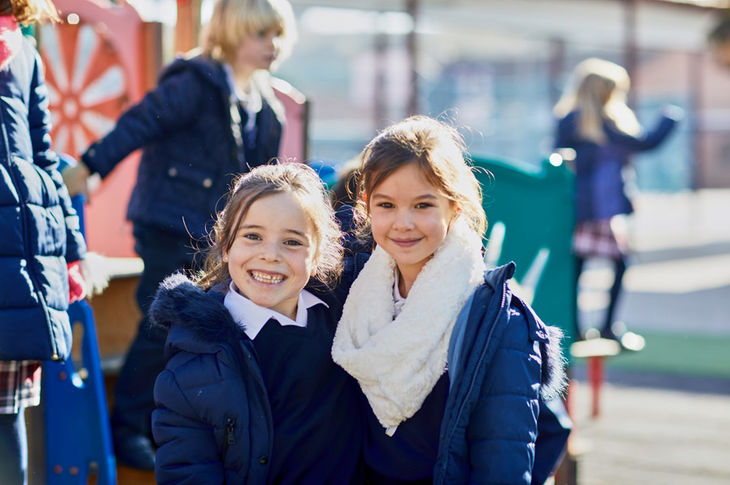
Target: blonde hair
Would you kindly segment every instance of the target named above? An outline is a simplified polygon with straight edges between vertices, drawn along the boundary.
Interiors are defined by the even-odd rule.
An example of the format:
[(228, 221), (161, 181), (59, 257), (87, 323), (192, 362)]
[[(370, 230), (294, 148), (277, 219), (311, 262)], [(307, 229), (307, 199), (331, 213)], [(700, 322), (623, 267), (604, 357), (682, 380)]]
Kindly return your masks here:
[(640, 132), (640, 126), (633, 111), (626, 103), (626, 96), (630, 87), (630, 81), (627, 71), (617, 64), (605, 60), (594, 58), (589, 58), (578, 64), (573, 73), (573, 86), (564, 94), (556, 105), (554, 110), (556, 115), (561, 118), (573, 111), (579, 111), (578, 133), (582, 138), (598, 143), (604, 143), (606, 137), (603, 126), (604, 121), (611, 123), (618, 131), (635, 136)]
[(0, 16), (13, 15), (17, 22), (26, 26), (32, 23), (48, 20), (56, 22), (59, 21), (58, 12), (51, 0), (0, 0)]
[(211, 235), (211, 243), (206, 256), (202, 273), (197, 276), (196, 283), (202, 288), (207, 290), (220, 283), (226, 283), (230, 281), (228, 266), (222, 259), (232, 246), (241, 222), (245, 217), (253, 203), (267, 196), (284, 193), (292, 194), (310, 220), (315, 233), (315, 279), (327, 286), (336, 281), (341, 273), (343, 249), (341, 243), (342, 235), (324, 186), (316, 172), (306, 165), (299, 163), (280, 164), (260, 166), (241, 176), (235, 181), (225, 207), (218, 216)]
[(368, 144), (361, 155), (362, 161), (358, 176), (358, 200), (356, 208), (356, 220), (362, 236), (369, 233), (369, 207), (367, 195), (398, 169), (409, 164), (415, 164), (422, 172), (428, 181), (442, 193), (458, 210), (459, 217), (464, 217), (472, 229), (482, 237), (486, 229), (486, 215), (482, 206), (482, 195), (481, 188), (470, 166), (464, 158), (465, 150), (463, 139), (454, 127), (425, 116), (412, 116), (385, 129)]
[(217, 60), (233, 64), (238, 48), (247, 37), (274, 30), (278, 35), (278, 55), (275, 62), (280, 62), (288, 56), (297, 37), (294, 15), (290, 3), (286, 0), (217, 0), (214, 7), (210, 20), (201, 33), (200, 43), (203, 53)]

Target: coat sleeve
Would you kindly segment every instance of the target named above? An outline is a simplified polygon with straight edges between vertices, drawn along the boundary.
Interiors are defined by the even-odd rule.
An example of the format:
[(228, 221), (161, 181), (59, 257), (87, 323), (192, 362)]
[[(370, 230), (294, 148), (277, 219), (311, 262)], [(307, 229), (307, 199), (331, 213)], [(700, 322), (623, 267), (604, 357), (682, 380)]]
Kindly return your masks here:
[(204, 422), (198, 415), (181, 388), (174, 373), (166, 369), (158, 377), (155, 384), (154, 395), (157, 406), (152, 415), (152, 431), (158, 447), (155, 462), (155, 475), (158, 484), (224, 484), (224, 475), (223, 464), (219, 456), (212, 424)]
[(43, 69), (40, 57), (37, 52), (34, 52), (34, 66), (28, 105), (28, 121), (33, 153), (33, 162), (48, 173), (56, 188), (65, 221), (66, 233), (66, 252), (65, 257), (67, 262), (73, 262), (84, 258), (86, 251), (86, 247), (80, 227), (79, 219), (72, 205), (68, 191), (58, 170), (58, 157), (55, 152), (51, 150), (51, 143), (50, 132), (51, 120), (48, 108), (48, 91), (44, 79)]
[(604, 125), (604, 130), (609, 141), (612, 143), (632, 152), (645, 151), (655, 148), (664, 141), (676, 125), (677, 121), (675, 117), (667, 115), (663, 115), (652, 129), (638, 136), (633, 136), (619, 131), (608, 124)]
[(480, 396), (472, 414), (467, 431), (470, 459), (470, 483), (489, 484), (530, 484), (535, 455), (541, 374), (540, 344), (530, 338), (528, 321), (522, 311), (514, 307), (509, 308), (508, 325), (485, 374)]
[(89, 147), (82, 156), (82, 160), (92, 172), (98, 173), (103, 177), (109, 174), (119, 162), (132, 152), (183, 127), (194, 119), (203, 96), (204, 87), (198, 74), (191, 69), (186, 69), (164, 78), (156, 88), (146, 94), (144, 98), (121, 115), (112, 131)]

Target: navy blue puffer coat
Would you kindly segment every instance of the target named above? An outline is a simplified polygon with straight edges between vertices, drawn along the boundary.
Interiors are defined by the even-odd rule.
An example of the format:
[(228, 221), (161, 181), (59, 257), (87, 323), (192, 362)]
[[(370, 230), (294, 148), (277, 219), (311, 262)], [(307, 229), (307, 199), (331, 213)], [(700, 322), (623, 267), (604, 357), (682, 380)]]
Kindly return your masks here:
[(71, 334), (68, 316), (66, 312), (69, 296), (67, 262), (77, 261), (84, 256), (85, 246), (79, 228), (79, 224), (61, 177), (57, 170), (58, 158), (50, 149), (48, 100), (40, 58), (28, 41), (24, 39), (22, 48), (0, 72), (0, 122), (2, 129), (0, 142), (0, 263), (0, 360), (58, 360), (66, 358), (70, 352)]
[(451, 338), (448, 356), (450, 388), (441, 427), (437, 460), (434, 469), (434, 484), (541, 484), (546, 480), (562, 455), (570, 430), (569, 420), (559, 422), (546, 400), (556, 396), (563, 389), (564, 375), (559, 330), (545, 325), (528, 305), (511, 292), (507, 283), (514, 273), (514, 263), (486, 272), (485, 283), (477, 289), (457, 320)]
[[(222, 206), (226, 192), (235, 176), (255, 166), (267, 163), (278, 154), (282, 130), (281, 120), (283, 113), (272, 108), (273, 96), (264, 96), (263, 107), (256, 119), (256, 152), (251, 160), (246, 160), (240, 136), (235, 132), (241, 127), (230, 115), (238, 106), (233, 102), (225, 71), (220, 63), (204, 56), (180, 58), (167, 67), (161, 75), (158, 86), (122, 115), (111, 132), (91, 146), (81, 157), (90, 170), (104, 177), (123, 159), (136, 149), (144, 148), (138, 171), (137, 180), (128, 205), (127, 218), (135, 223), (197, 239), (207, 233), (206, 226)], [(266, 86), (260, 86), (260, 90), (266, 91)]]
[(629, 163), (629, 156), (633, 153), (654, 149), (666, 139), (676, 126), (678, 114), (669, 109), (651, 130), (638, 136), (633, 136), (620, 132), (608, 122), (604, 122), (604, 131), (607, 143), (599, 144), (581, 137), (578, 131), (580, 111), (573, 111), (558, 121), (555, 142), (556, 148), (571, 148), (575, 150), (576, 189), (575, 202), (577, 222), (608, 219), (619, 214), (628, 214), (634, 211), (625, 190), (622, 170)]

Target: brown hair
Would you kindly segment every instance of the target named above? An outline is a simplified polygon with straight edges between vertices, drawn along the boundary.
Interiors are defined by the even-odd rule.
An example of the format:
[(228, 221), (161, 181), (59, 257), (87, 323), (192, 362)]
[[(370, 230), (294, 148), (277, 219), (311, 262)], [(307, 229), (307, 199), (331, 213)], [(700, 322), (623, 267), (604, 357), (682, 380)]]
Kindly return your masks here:
[(32, 23), (46, 20), (55, 21), (59, 21), (58, 13), (54, 5), (51, 0), (0, 0), (0, 15), (4, 16), (13, 15), (17, 22), (23, 25), (28, 25)]
[(283, 193), (292, 193), (310, 219), (315, 232), (315, 279), (327, 286), (336, 281), (341, 272), (343, 251), (341, 243), (341, 232), (324, 186), (316, 172), (306, 165), (299, 163), (280, 164), (259, 166), (237, 179), (228, 195), (228, 200), (225, 207), (219, 214), (212, 232), (210, 247), (205, 258), (203, 271), (196, 279), (196, 283), (202, 288), (207, 290), (220, 283), (226, 283), (231, 280), (227, 264), (223, 262), (223, 255), (230, 250), (241, 222), (245, 217), (253, 203), (267, 196)]
[(464, 158), (465, 150), (463, 139), (456, 129), (447, 124), (425, 116), (412, 116), (385, 129), (366, 146), (362, 154), (362, 162), (359, 174), (358, 202), (356, 208), (356, 220), (362, 236), (369, 233), (369, 205), (365, 197), (399, 168), (412, 163), (417, 165), (428, 181), (442, 193), (458, 209), (459, 217), (464, 217), (472, 229), (482, 236), (486, 229), (486, 217), (482, 204), (482, 195), (481, 188), (470, 166)]
[(281, 61), (288, 55), (296, 38), (296, 29), (293, 12), (291, 6), (287, 0), (216, 0), (210, 20), (201, 32), (200, 42), (203, 53), (217, 60), (233, 63), (237, 50), (246, 37), (269, 31), (276, 31), (278, 35), (278, 52), (277, 61)]

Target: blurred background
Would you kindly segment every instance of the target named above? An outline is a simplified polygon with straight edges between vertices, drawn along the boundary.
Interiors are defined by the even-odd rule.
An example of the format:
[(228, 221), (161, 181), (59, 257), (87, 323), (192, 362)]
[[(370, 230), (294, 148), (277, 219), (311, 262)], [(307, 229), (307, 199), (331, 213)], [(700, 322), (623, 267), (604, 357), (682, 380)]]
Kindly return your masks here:
[[(274, 73), (304, 95), (302, 158), (316, 166), (328, 168), (332, 182), (378, 130), (413, 113), (446, 118), (462, 130), (472, 156), (539, 171), (552, 152), (555, 121), (552, 110), (578, 61), (597, 56), (625, 66), (632, 80), (631, 102), (641, 122), (650, 126), (667, 103), (681, 107), (686, 114), (676, 133), (660, 148), (634, 157), (632, 257), (617, 315), (628, 327), (646, 336), (646, 349), (607, 358), (600, 416), (591, 411), (590, 381), (583, 358), (570, 361), (576, 385), (571, 409), (577, 425), (571, 451), (577, 460), (577, 480), (581, 484), (655, 483), (730, 484), (730, 286), (730, 67), (717, 62), (707, 42), (708, 33), (730, 10), (730, 0), (367, 0), (291, 0), (298, 21), (299, 39), (290, 58)], [(101, 0), (63, 0), (58, 2), (69, 24), (84, 22), (84, 14), (75, 15), (75, 4), (90, 3), (119, 15), (119, 23), (95, 24), (94, 30), (73, 38), (75, 44), (60, 48), (83, 59), (93, 37), (101, 39), (109, 49), (102, 59), (76, 64), (78, 70), (93, 66), (100, 82), (92, 84), (85, 97), (104, 100), (104, 109), (86, 113), (86, 131), (54, 133), (56, 149), (78, 153), (113, 126), (114, 115), (153, 86), (160, 67), (194, 46), (199, 25), (209, 17), (213, 0), (134, 0), (128, 4)], [(135, 167), (122, 168), (103, 184), (123, 188), (101, 190), (87, 210), (87, 226), (99, 218), (125, 225), (123, 213)], [(605, 305), (612, 272), (601, 260), (591, 262), (581, 281), (580, 311), (588, 325), (596, 324)], [(109, 256), (130, 256), (130, 246), (117, 245), (128, 236), (128, 228), (105, 229), (106, 243), (90, 234), (91, 248)], [(53, 116), (57, 126), (77, 110), (58, 91)], [(63, 41), (41, 31), (47, 69), (54, 71), (53, 52)], [(136, 15), (145, 25), (140, 31), (121, 22)], [(115, 208), (95, 211), (93, 204), (113, 204)], [(529, 200), (527, 191), (514, 197)], [(549, 218), (534, 223), (550, 225)], [(529, 228), (520, 237), (530, 238)]]

